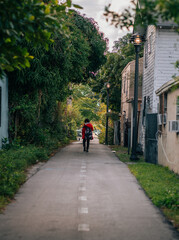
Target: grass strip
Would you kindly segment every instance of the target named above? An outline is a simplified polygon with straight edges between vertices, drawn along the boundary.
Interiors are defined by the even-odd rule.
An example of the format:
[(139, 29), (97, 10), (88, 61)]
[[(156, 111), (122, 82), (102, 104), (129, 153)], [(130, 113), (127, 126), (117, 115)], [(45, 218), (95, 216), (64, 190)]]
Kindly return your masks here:
[(179, 230), (179, 175), (174, 173), (167, 168), (159, 165), (156, 165), (143, 162), (143, 157), (137, 162), (135, 164), (131, 164), (130, 157), (127, 153), (127, 149), (119, 146), (116, 146), (112, 149), (116, 151), (116, 154), (122, 162), (128, 163), (128, 166), (130, 170), (135, 176), (140, 184), (154, 204), (161, 209), (167, 218), (172, 222), (175, 227)]

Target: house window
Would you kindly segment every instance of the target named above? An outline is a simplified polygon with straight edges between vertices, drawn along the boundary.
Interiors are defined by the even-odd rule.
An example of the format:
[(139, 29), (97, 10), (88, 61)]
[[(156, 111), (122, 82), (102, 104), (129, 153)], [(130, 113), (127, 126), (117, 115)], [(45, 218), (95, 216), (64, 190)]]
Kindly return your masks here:
[(145, 44), (145, 68), (147, 68), (148, 64), (148, 41), (146, 41)]
[(162, 125), (164, 125), (164, 128), (167, 123), (167, 93), (163, 93), (160, 95), (159, 108), (159, 112), (158, 119), (159, 117), (158, 121), (159, 120), (158, 124), (159, 122), (159, 129), (162, 130)]
[(167, 93), (164, 93), (160, 95), (160, 106), (159, 113), (162, 114), (167, 113)]
[(176, 111), (176, 120), (179, 120), (179, 95), (177, 98)]

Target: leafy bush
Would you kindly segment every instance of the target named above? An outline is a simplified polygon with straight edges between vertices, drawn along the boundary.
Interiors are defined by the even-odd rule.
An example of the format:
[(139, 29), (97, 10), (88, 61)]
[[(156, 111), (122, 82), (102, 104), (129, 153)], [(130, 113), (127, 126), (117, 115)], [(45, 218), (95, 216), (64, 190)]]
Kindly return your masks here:
[(24, 172), (28, 166), (34, 164), (38, 161), (45, 160), (48, 158), (47, 153), (47, 151), (42, 148), (38, 148), (30, 145), (31, 146), (22, 147), (18, 149), (2, 150), (0, 153), (0, 194), (1, 196), (5, 196), (12, 197), (19, 187), (25, 180), (25, 174)]
[(63, 141), (63, 144), (68, 144), (70, 142), (69, 138), (65, 137)]
[(100, 144), (104, 144), (105, 142), (105, 129), (103, 129), (99, 135), (98, 138), (99, 136), (99, 142)]
[(111, 127), (109, 127), (108, 136), (108, 143), (109, 145), (113, 145), (114, 143), (114, 129)]
[[(109, 145), (113, 145), (114, 133), (114, 129), (110, 127), (108, 129), (108, 143)], [(104, 127), (99, 135), (99, 142), (100, 144), (104, 144), (105, 142), (105, 136), (106, 132)]]

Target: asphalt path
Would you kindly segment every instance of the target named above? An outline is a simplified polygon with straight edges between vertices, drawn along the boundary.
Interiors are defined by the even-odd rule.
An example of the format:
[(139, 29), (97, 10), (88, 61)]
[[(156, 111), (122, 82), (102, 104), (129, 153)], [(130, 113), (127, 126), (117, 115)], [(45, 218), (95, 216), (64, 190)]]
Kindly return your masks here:
[(105, 240), (174, 240), (179, 239), (179, 235), (171, 225), (166, 220), (159, 210), (153, 205), (139, 185), (135, 178), (130, 172), (126, 164), (120, 162), (107, 146), (99, 145), (97, 138), (91, 142), (89, 153), (83, 151), (82, 142), (78, 141), (62, 149), (46, 163), (23, 185), (15, 196), (15, 200), (7, 206), (6, 210), (0, 216), (0, 240)]

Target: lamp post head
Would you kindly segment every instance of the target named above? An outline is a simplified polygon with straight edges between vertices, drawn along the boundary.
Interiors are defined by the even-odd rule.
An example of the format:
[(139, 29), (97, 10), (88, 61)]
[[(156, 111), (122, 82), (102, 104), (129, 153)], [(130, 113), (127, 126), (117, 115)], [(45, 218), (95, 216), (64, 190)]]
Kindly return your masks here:
[(107, 89), (111, 88), (110, 87), (110, 85), (109, 81), (106, 85)]
[(142, 43), (144, 39), (144, 37), (137, 33), (137, 34), (132, 35), (131, 40), (132, 43), (136, 46), (140, 46)]
[(134, 39), (134, 45), (141, 45), (142, 41), (141, 37), (139, 36), (141, 35), (136, 35), (136, 37)]

